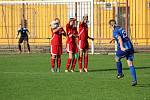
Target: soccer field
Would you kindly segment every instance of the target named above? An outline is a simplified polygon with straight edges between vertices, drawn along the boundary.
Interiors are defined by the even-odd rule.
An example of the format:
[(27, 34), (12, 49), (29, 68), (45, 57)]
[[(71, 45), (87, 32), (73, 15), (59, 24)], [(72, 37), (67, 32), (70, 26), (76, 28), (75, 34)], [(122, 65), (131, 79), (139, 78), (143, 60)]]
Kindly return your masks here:
[[(20, 55), (0, 55), (0, 100), (150, 100), (150, 54), (135, 54), (135, 64), (137, 73), (138, 81), (138, 85), (134, 87), (131, 86), (131, 81), (130, 72), (124, 59), (123, 61), (125, 78), (117, 80), (116, 75), (115, 63), (112, 55), (89, 55), (89, 73), (82, 73), (76, 72), (72, 73), (64, 73), (67, 55), (62, 56), (61, 73), (51, 73), (50, 71), (49, 58), (49, 54), (32, 54), (28, 55), (22, 54)], [(75, 70), (77, 71), (77, 65)]]

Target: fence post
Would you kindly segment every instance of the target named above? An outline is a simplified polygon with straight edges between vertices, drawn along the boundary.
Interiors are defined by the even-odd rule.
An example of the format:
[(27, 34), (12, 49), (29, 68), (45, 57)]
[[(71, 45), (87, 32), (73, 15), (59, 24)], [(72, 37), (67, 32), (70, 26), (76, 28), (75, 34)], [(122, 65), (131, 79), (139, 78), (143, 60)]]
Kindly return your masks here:
[[(91, 0), (91, 37), (94, 38), (94, 0)], [(91, 53), (94, 54), (94, 41), (91, 41)]]
[(130, 35), (128, 31), (129, 31), (128, 28), (128, 19), (129, 15), (128, 17), (129, 12), (128, 5), (128, 0), (126, 0), (126, 31), (128, 35)]
[[(115, 6), (115, 17), (116, 23), (118, 26), (118, 2), (116, 0), (115, 4), (116, 8)], [(115, 40), (115, 51), (117, 51), (117, 42)]]

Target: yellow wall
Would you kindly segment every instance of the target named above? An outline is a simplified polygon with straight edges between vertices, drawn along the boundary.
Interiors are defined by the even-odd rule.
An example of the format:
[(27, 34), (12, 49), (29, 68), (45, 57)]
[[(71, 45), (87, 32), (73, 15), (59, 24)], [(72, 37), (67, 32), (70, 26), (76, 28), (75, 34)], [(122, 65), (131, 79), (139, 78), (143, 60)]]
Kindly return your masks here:
[(150, 28), (149, 30), (150, 26), (150, 9), (148, 7), (148, 2), (150, 2), (150, 0), (130, 0), (132, 1), (128, 0), (131, 2), (129, 2), (130, 8), (130, 24), (131, 34), (131, 38), (132, 38), (134, 43), (137, 44), (146, 45), (144, 44), (149, 45), (150, 45)]
[[(52, 20), (57, 17), (61, 19), (61, 23), (63, 27), (67, 22), (68, 20), (67, 6), (64, 4), (56, 4), (58, 5), (53, 4), (49, 4), (47, 5), (25, 5), (25, 19), (27, 19), (27, 26), (30, 32), (31, 32), (30, 43), (34, 45), (41, 44), (47, 44), (49, 41), (49, 39), (45, 39), (51, 36), (51, 33), (49, 25)], [(16, 39), (15, 39), (20, 22), (21, 24), (22, 12), (22, 5), (8, 5), (4, 6), (0, 5), (0, 18), (1, 16), (0, 22), (0, 26), (3, 26), (1, 27), (0, 28), (0, 44), (16, 44), (18, 40)], [(64, 13), (61, 13), (62, 12)]]
[[(34, 5), (30, 6), (32, 5), (25, 6), (26, 10), (25, 17), (28, 21), (28, 28), (31, 32), (31, 37), (30, 42), (36, 44), (40, 43), (41, 44), (45, 44), (49, 42), (48, 38), (47, 40), (46, 38), (50, 36), (50, 31), (49, 24), (55, 17), (59, 17), (61, 19), (61, 23), (64, 27), (67, 22), (68, 18), (68, 12), (67, 5), (61, 4), (53, 5), (55, 4), (51, 5), (39, 5), (41, 6)], [(135, 45), (150, 45), (150, 7), (148, 10), (148, 2), (150, 2), (150, 0), (128, 0), (129, 2), (129, 23), (130, 33), (129, 33), (132, 40)], [(0, 4), (0, 44), (8, 44), (8, 42), (11, 44), (16, 44), (18, 40), (14, 39), (17, 33), (17, 30), (21, 21), (21, 10), (22, 6), (21, 5), (11, 6), (3, 6), (3, 10), (1, 5)], [(116, 16), (114, 16), (115, 11), (114, 9), (115, 5), (113, 5), (113, 9), (109, 10), (103, 9), (102, 5), (100, 5), (94, 4), (94, 28), (95, 44), (98, 45), (100, 44), (109, 45), (109, 41), (112, 35), (111, 36), (112, 33), (110, 29), (109, 30), (108, 21)], [(95, 2), (101, 2), (103, 1), (108, 2), (112, 2), (117, 1), (123, 3), (121, 2), (126, 2), (126, 0), (95, 0)], [(127, 5), (123, 4), (118, 5), (121, 7), (125, 7)], [(5, 27), (1, 27), (2, 26), (7, 26)], [(10, 1), (12, 0), (7, 0)]]
[[(150, 4), (150, 0), (128, 0), (129, 2), (129, 28), (130, 32), (129, 34), (132, 40), (135, 45), (150, 45), (150, 8), (148, 8), (148, 1)], [(110, 38), (111, 38), (111, 34), (113, 34), (109, 31), (108, 22), (109, 20), (115, 17), (113, 14), (116, 11), (112, 10), (105, 10), (100, 7), (103, 5), (96, 5), (95, 3), (94, 12), (95, 12), (94, 19), (94, 24), (95, 30), (94, 28), (95, 35), (97, 39), (96, 43), (102, 43), (107, 44)], [(101, 2), (103, 1), (108, 2), (112, 2), (116, 1), (122, 3), (127, 1), (125, 0), (94, 0), (97, 2)], [(118, 6), (122, 7), (126, 7), (126, 4), (119, 4)]]

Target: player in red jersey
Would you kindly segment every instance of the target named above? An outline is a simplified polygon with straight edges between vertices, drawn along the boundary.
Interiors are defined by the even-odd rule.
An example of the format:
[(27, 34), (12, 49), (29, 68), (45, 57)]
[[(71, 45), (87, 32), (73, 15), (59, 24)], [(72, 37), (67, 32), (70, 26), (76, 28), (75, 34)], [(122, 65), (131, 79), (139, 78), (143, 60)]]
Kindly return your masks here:
[(51, 71), (54, 72), (55, 70), (54, 71), (55, 63), (55, 59), (57, 62), (57, 66), (56, 71), (59, 72), (60, 72), (61, 61), (62, 49), (62, 34), (65, 35), (66, 34), (64, 30), (60, 25), (60, 21), (57, 17), (54, 21), (53, 20), (50, 26), (51, 26), (52, 37), (51, 40), (51, 67), (52, 65)]
[(88, 23), (87, 25), (88, 21), (88, 15), (84, 15), (86, 16), (83, 16), (83, 20), (79, 23), (79, 35), (78, 33), (79, 39), (78, 37), (79, 41), (79, 51), (80, 49), (79, 54), (78, 65), (79, 63), (78, 67), (79, 65), (79, 72), (82, 72), (82, 60), (84, 54), (84, 71), (87, 72), (88, 72), (88, 68), (87, 70), (88, 64), (88, 52), (89, 46), (88, 39), (94, 40), (94, 38), (89, 37), (88, 34)]
[(76, 22), (76, 19), (74, 18), (70, 18), (69, 21), (69, 23), (67, 23), (66, 28), (67, 39), (66, 44), (66, 50), (69, 55), (68, 60), (67, 58), (66, 68), (65, 72), (69, 72), (69, 69), (72, 62), (71, 72), (74, 72), (75, 67), (77, 59), (77, 55), (78, 51), (77, 44), (76, 39), (77, 41), (78, 34), (75, 22)]

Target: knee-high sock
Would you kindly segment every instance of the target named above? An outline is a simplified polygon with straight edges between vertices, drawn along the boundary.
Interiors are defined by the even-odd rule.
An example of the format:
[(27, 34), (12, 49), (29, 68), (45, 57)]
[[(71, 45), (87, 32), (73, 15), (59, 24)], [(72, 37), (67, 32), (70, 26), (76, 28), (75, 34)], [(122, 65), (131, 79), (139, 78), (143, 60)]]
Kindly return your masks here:
[(67, 60), (66, 66), (66, 70), (69, 70), (70, 65), (72, 60), (73, 59), (69, 58)]
[(30, 52), (30, 46), (31, 45), (27, 44), (28, 51)]
[(75, 57), (72, 62), (72, 70), (76, 69), (75, 68), (76, 63), (77, 59)]
[(84, 56), (84, 68), (87, 68), (88, 66), (88, 55)]
[(21, 46), (22, 45), (18, 44), (19, 51), (22, 52), (21, 47)]
[(123, 62), (120, 61), (116, 62), (116, 67), (119, 75), (123, 74), (122, 73), (122, 63)]
[(61, 58), (57, 58), (57, 68), (60, 69), (61, 63)]
[(135, 81), (137, 80), (136, 76), (136, 72), (134, 66), (130, 66), (130, 72), (134, 82)]
[(55, 59), (51, 58), (51, 66), (54, 70), (55, 64)]
[(82, 57), (79, 57), (78, 61), (78, 65), (79, 69), (82, 69)]

